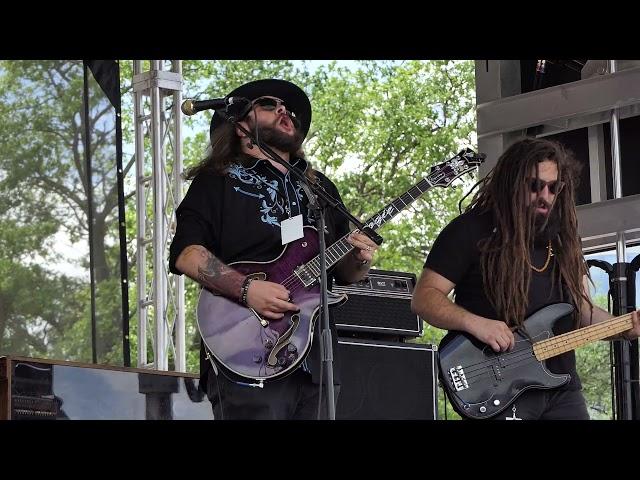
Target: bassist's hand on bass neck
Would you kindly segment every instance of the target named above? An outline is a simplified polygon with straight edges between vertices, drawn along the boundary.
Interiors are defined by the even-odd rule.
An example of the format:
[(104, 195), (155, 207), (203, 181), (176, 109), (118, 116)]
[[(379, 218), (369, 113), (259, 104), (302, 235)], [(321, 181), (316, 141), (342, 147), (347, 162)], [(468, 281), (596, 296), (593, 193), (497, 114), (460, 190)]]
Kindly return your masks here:
[(622, 338), (626, 340), (632, 340), (637, 339), (640, 335), (640, 310), (636, 310), (635, 312), (632, 312), (632, 323), (633, 327), (629, 330), (621, 334)]

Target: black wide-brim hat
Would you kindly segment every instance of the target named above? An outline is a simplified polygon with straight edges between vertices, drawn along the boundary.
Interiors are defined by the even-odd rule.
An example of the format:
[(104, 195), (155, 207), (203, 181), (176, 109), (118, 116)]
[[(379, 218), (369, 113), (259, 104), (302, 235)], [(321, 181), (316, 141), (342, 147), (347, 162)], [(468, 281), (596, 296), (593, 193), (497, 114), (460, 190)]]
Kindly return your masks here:
[[(303, 90), (295, 84), (284, 80), (276, 79), (261, 79), (244, 84), (229, 93), (225, 98), (234, 97), (244, 97), (252, 101), (263, 96), (271, 96), (276, 97), (282, 100), (289, 111), (294, 112), (296, 117), (301, 123), (300, 129), (305, 139), (310, 127), (312, 111), (309, 99)], [(210, 129), (210, 136), (217, 127), (226, 121), (221, 114), (216, 111), (212, 117)]]

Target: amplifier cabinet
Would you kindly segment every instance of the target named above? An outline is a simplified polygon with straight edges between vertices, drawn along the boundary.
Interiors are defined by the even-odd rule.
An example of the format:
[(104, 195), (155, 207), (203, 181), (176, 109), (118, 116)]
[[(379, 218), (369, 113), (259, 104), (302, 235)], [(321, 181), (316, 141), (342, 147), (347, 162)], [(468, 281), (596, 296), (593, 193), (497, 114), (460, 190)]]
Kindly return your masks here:
[(431, 345), (397, 342), (388, 342), (348, 338), (339, 338), (338, 347), (341, 360), (341, 385), (336, 410), (336, 419), (389, 420), (437, 420), (437, 401), (436, 346)]

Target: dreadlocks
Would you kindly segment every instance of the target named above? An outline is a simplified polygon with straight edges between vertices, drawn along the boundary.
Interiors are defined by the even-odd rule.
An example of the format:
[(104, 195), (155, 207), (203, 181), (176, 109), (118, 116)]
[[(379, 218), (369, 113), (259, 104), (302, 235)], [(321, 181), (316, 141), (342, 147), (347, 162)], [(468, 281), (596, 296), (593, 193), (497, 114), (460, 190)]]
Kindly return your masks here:
[[(547, 239), (555, 256), (552, 272), (552, 290), (558, 282), (566, 287), (566, 291), (576, 308), (574, 315), (577, 327), (580, 319), (582, 299), (586, 299), (592, 310), (592, 304), (584, 292), (582, 278), (589, 273), (582, 256), (577, 229), (577, 221), (574, 203), (574, 193), (577, 183), (580, 166), (570, 153), (558, 143), (542, 139), (526, 138), (514, 143), (502, 154), (493, 170), (479, 183), (480, 187), (467, 209), (477, 208), (481, 212), (492, 212), (495, 229), (492, 235), (478, 243), (483, 280), (486, 295), (499, 315), (511, 326), (522, 326), (527, 306), (532, 264), (530, 254), (540, 228), (547, 228)], [(539, 164), (546, 160), (554, 162), (558, 170), (558, 181), (564, 182), (564, 187), (556, 196), (550, 213), (542, 226), (536, 225), (535, 212), (535, 203), (529, 205), (529, 190), (526, 182), (534, 170), (539, 177)], [(561, 298), (565, 297), (565, 288), (560, 288)]]

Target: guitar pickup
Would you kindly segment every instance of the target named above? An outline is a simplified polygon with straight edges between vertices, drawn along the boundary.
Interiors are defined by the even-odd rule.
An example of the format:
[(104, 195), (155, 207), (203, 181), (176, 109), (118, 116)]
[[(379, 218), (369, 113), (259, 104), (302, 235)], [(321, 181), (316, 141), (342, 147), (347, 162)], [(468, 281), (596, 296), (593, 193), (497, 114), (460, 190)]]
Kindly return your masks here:
[(450, 379), (455, 390), (458, 391), (464, 390), (470, 388), (468, 383), (462, 366), (457, 366), (450, 369), (449, 372)]
[(501, 369), (499, 365), (494, 365), (493, 368), (493, 372), (496, 380), (498, 381), (502, 381), (502, 373)]

